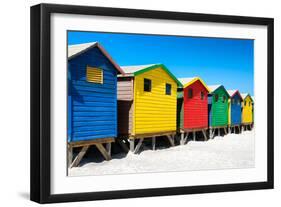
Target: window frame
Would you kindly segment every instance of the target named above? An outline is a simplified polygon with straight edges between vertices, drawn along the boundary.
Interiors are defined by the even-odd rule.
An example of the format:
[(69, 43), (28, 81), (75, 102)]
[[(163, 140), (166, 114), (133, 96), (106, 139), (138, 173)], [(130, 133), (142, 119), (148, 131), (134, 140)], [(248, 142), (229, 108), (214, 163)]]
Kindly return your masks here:
[[(165, 95), (171, 95), (172, 93), (172, 84), (168, 83), (166, 83), (165, 86)], [(167, 91), (168, 88), (166, 87), (169, 86), (169, 91)], [(167, 93), (168, 92), (170, 93)]]
[(214, 99), (215, 103), (217, 103), (219, 99), (219, 95), (218, 94), (214, 94)]
[(188, 88), (187, 93), (187, 97), (188, 99), (192, 99), (193, 97), (193, 89), (192, 88)]
[[(146, 92), (151, 92), (152, 90), (152, 80), (147, 78), (144, 78), (143, 87), (143, 91)], [(149, 83), (148, 87), (149, 87), (147, 91), (146, 88), (146, 81), (148, 81), (148, 85)]]
[(200, 99), (203, 100), (204, 100), (205, 96), (205, 94), (202, 90), (200, 93)]

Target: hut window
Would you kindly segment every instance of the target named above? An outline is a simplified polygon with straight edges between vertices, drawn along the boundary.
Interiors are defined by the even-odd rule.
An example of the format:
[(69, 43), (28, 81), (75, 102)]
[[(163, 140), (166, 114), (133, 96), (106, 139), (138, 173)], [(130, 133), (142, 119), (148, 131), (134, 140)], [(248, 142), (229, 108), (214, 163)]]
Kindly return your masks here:
[(249, 102), (249, 107), (251, 104), (251, 102)]
[(215, 94), (215, 102), (218, 102), (218, 94)]
[(166, 83), (166, 95), (171, 95), (171, 86), (172, 88), (171, 84)]
[(240, 105), (240, 101), (238, 100), (237, 100), (237, 105), (241, 106)]
[(247, 102), (245, 100), (244, 102), (244, 106), (246, 106)]
[(225, 103), (226, 99), (225, 95), (224, 97), (223, 95), (223, 103)]
[(188, 89), (188, 98), (190, 98), (190, 100), (193, 96), (193, 91), (190, 87), (190, 89)]
[(87, 66), (86, 71), (86, 80), (89, 82), (103, 84), (103, 71), (102, 69), (93, 67)]
[(149, 92), (151, 92), (151, 80), (149, 79), (144, 78), (144, 91)]
[(204, 100), (204, 93), (205, 92), (201, 91), (200, 96), (201, 96), (201, 100)]

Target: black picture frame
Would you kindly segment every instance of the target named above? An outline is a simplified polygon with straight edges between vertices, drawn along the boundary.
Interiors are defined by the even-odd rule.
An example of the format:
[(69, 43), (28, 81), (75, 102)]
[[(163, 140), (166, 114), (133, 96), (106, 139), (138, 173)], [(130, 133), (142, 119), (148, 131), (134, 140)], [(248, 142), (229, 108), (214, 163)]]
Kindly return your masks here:
[[(273, 145), (274, 123), (274, 110), (273, 106), (274, 94), (274, 75), (273, 66), (274, 38), (274, 20), (269, 18), (221, 15), (188, 13), (131, 9), (109, 8), (81, 6), (46, 4), (31, 6), (31, 37), (30, 35), (31, 49), (30, 59), (31, 65), (31, 114), (31, 145), (30, 158), (31, 162), (30, 187), (30, 199), (35, 202), (42, 203), (81, 201), (127, 198), (154, 196), (161, 196), (185, 194), (206, 193), (216, 192), (235, 191), (263, 189), (272, 189), (274, 186), (274, 149)], [(50, 194), (50, 168), (51, 170), (50, 156), (51, 142), (50, 144), (51, 116), (50, 111), (51, 103), (51, 87), (50, 82), (51, 78), (50, 63), (50, 34), (51, 30), (50, 25), (50, 15), (53, 13), (78, 14), (123, 17), (145, 18), (188, 21), (203, 22), (229, 23), (267, 26), (267, 56), (268, 60), (267, 69), (267, 116), (267, 182), (255, 182), (232, 184), (210, 185), (145, 189), (82, 193), (66, 194)]]

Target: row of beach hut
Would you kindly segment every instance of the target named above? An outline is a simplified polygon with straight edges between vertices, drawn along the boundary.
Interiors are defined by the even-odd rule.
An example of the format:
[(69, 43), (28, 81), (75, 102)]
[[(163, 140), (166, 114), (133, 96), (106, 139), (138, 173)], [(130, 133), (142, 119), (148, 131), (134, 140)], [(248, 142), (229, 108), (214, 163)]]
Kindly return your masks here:
[[(185, 144), (190, 134), (195, 140), (196, 134), (201, 133), (206, 141), (208, 137), (213, 138), (216, 133), (240, 132), (241, 127), (253, 127), (253, 98), (248, 94), (242, 94), (237, 90), (228, 90), (222, 85), (207, 86), (200, 77), (177, 79), (163, 64), (156, 64), (136, 66), (128, 66), (120, 67), (98, 42), (82, 44), (68, 46), (68, 125), (67, 129), (68, 143), (68, 163), (70, 167), (77, 166), (91, 145), (95, 145), (106, 160), (111, 160), (111, 142), (117, 142), (125, 151), (130, 150), (134, 152), (138, 152), (145, 138), (152, 138), (152, 148), (155, 149), (156, 137), (166, 137), (171, 145), (175, 146), (175, 136), (180, 133), (180, 143)], [(81, 148), (77, 156), (73, 157), (73, 148)]]

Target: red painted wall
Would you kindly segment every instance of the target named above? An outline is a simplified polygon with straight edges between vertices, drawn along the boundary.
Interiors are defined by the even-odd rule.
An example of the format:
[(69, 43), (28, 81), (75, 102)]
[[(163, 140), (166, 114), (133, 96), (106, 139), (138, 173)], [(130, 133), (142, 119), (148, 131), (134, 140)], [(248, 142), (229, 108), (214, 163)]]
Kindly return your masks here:
[[(184, 129), (203, 128), (208, 127), (208, 92), (202, 83), (198, 80), (192, 84), (184, 89)], [(193, 96), (192, 98), (188, 98), (188, 91), (189, 87), (193, 89)], [(203, 91), (204, 95), (204, 99), (202, 101), (201, 98), (201, 91)]]

